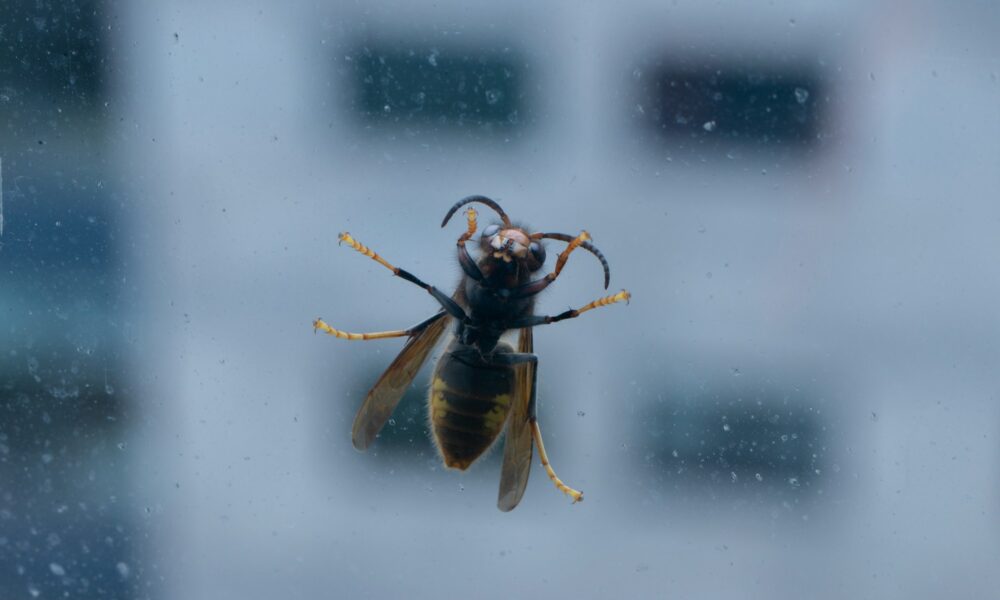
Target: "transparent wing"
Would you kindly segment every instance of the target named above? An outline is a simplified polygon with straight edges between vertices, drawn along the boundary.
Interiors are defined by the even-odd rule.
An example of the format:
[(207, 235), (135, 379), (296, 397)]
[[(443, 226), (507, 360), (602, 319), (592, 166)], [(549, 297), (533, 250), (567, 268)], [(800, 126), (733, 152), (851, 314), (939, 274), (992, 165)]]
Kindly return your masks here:
[[(502, 512), (510, 511), (518, 505), (525, 491), (529, 478), (533, 453), (532, 446), (532, 434), (529, 421), (532, 386), (536, 365), (524, 364), (516, 367), (515, 380), (515, 391), (510, 414), (507, 421), (506, 436), (498, 499), (498, 507)], [(518, 352), (533, 353), (533, 334), (531, 328), (522, 328), (520, 332)]]
[(415, 335), (410, 337), (400, 353), (380, 377), (368, 393), (355, 418), (352, 430), (352, 441), (355, 448), (362, 451), (368, 447), (387, 421), (439, 339), (446, 330), (452, 319), (442, 311), (428, 326)]

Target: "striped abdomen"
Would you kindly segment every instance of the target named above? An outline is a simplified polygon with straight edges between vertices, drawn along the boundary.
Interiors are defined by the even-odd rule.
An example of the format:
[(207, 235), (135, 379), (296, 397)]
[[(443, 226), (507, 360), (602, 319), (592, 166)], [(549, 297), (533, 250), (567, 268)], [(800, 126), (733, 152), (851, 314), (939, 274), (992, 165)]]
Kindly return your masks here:
[[(496, 366), (453, 356), (451, 352), (463, 346), (453, 341), (435, 368), (429, 398), (430, 417), (435, 440), (447, 467), (464, 470), (491, 446), (503, 429), (510, 408), (514, 384), (513, 367)], [(511, 351), (510, 347), (501, 343), (496, 351)]]

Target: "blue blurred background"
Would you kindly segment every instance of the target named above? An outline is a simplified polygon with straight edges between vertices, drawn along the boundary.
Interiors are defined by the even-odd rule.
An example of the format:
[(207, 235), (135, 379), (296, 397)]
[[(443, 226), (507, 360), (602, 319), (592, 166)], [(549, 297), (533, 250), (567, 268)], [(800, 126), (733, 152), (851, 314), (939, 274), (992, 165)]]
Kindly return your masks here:
[[(754, 7), (739, 2), (515, 3), (180, 2), (163, 5), (81, 0), (67, 3), (7, 2), (0, 14), (0, 215), (0, 598), (166, 598), (406, 597), (983, 598), (1000, 584), (999, 304), (1000, 191), (1000, 6), (987, 2), (775, 2)], [(536, 465), (523, 503), (511, 514), (496, 511), (499, 452), (464, 474), (444, 470), (426, 433), (423, 373), (369, 453), (352, 450), (349, 425), (365, 393), (401, 347), (399, 340), (347, 342), (311, 333), (315, 316), (352, 332), (413, 325), (437, 310), (430, 297), (335, 242), (342, 230), (424, 279), (447, 289), (459, 279), (453, 244), (462, 226), (437, 227), (450, 204), (474, 192), (498, 199), (509, 214), (539, 231), (590, 232), (612, 265), (612, 289), (629, 288), (634, 301), (538, 331), (539, 415), (554, 468), (588, 499), (572, 507)], [(553, 314), (604, 295), (598, 262), (581, 253), (540, 301), (539, 312)]]

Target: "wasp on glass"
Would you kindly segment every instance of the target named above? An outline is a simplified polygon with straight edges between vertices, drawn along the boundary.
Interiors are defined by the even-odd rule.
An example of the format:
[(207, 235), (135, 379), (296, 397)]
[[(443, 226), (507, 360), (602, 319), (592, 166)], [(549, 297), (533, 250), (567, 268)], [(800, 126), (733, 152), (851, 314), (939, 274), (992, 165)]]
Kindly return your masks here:
[[(493, 444), (506, 426), (506, 436), (497, 507), (506, 512), (518, 505), (527, 485), (534, 444), (550, 480), (576, 502), (583, 499), (583, 493), (562, 483), (548, 461), (536, 415), (537, 356), (533, 352), (532, 328), (576, 317), (592, 309), (630, 299), (626, 290), (554, 316), (533, 313), (536, 295), (556, 280), (573, 250), (581, 247), (596, 256), (603, 266), (605, 290), (610, 282), (610, 267), (601, 252), (591, 244), (586, 230), (575, 237), (558, 233), (531, 233), (513, 224), (498, 203), (484, 196), (470, 196), (454, 204), (442, 220), (442, 228), (461, 207), (474, 203), (486, 205), (498, 214), (502, 222), (485, 227), (479, 238), (480, 259), (474, 260), (466, 245), (477, 232), (477, 213), (470, 205), (466, 211), (467, 229), (457, 240), (457, 254), (463, 275), (456, 291), (450, 296), (389, 262), (345, 232), (338, 239), (392, 271), (394, 275), (425, 289), (442, 307), (438, 313), (409, 329), (361, 334), (339, 331), (317, 318), (313, 328), (346, 340), (362, 340), (408, 337), (406, 345), (368, 393), (354, 420), (351, 438), (356, 449), (365, 450), (377, 436), (441, 336), (454, 321), (454, 335), (435, 367), (428, 401), (433, 438), (446, 466), (464, 471)], [(533, 279), (546, 260), (545, 238), (568, 243), (550, 273)], [(500, 338), (511, 329), (520, 331), (517, 351)]]

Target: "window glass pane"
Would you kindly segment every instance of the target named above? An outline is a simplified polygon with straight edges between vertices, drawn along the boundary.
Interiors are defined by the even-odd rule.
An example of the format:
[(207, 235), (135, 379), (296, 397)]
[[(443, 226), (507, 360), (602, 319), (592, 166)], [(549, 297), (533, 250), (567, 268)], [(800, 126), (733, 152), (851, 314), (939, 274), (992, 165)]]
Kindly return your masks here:
[[(998, 13), (991, 3), (625, 3), (141, 2), (35, 0), (5, 3), (0, 11), (0, 599), (377, 598), (989, 598), (1000, 585), (1000, 439), (998, 286), (1000, 114)], [(444, 306), (454, 315), (418, 369), (386, 371), (427, 330), (413, 331)], [(351, 435), (358, 414), (372, 416), (367, 437)], [(534, 364), (534, 404), (526, 400), (525, 364)], [(477, 194), (473, 227), (464, 206), (447, 210)], [(520, 335), (534, 324), (531, 348)]]

